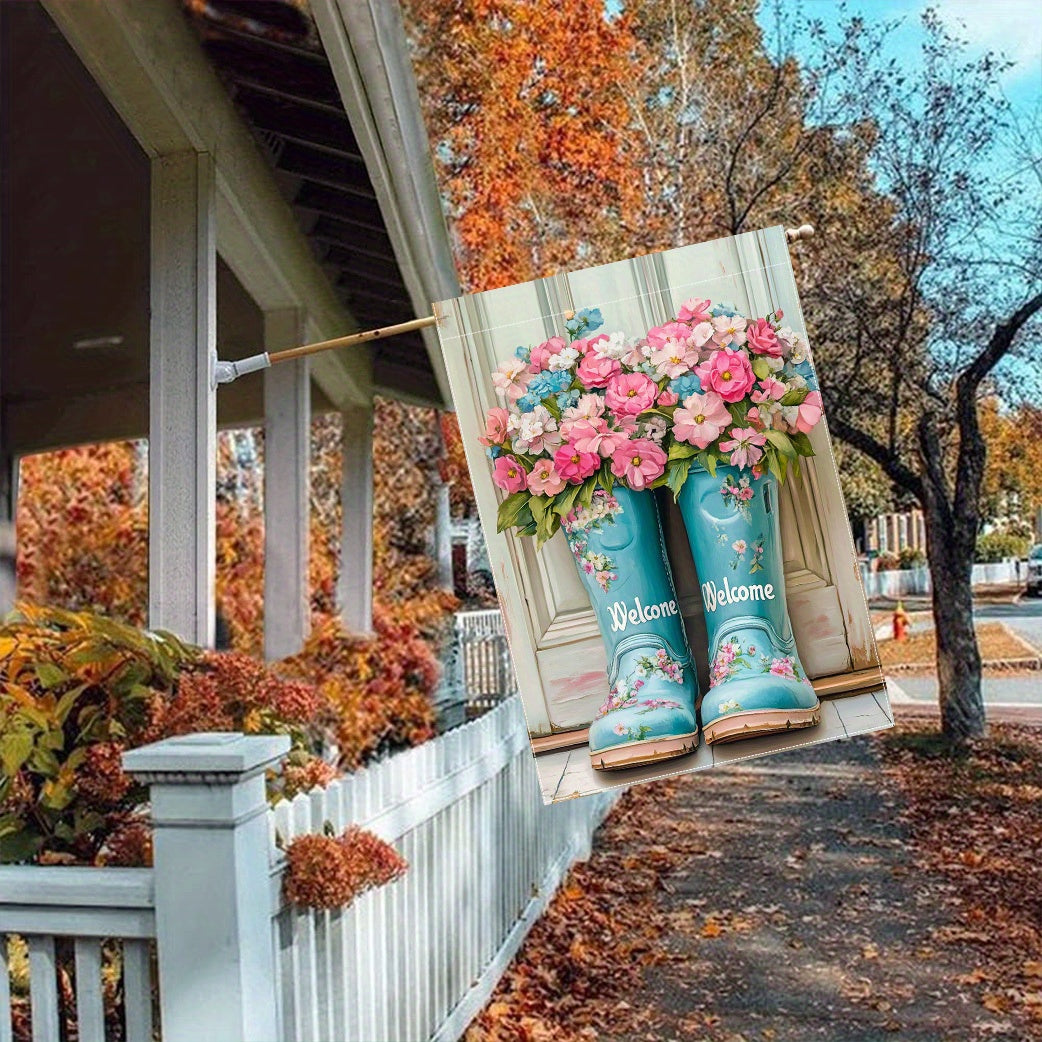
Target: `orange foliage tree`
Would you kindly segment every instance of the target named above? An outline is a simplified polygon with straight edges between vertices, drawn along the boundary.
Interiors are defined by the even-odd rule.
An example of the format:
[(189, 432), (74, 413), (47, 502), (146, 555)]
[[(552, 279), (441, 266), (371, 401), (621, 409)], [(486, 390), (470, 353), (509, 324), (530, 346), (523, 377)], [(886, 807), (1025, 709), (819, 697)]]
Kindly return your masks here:
[[(30, 456), (21, 461), (17, 524), (19, 597), (27, 602), (98, 611), (138, 626), (146, 622), (148, 557), (147, 450), (143, 441), (83, 446)], [(374, 582), (379, 600), (394, 604), (423, 594), (433, 585), (432, 530), (436, 504), (434, 485), (443, 449), (438, 413), (379, 398), (375, 406), (374, 457)], [(263, 498), (263, 434), (257, 429), (222, 431), (218, 438), (216, 599), (231, 648), (259, 656), (263, 646), (264, 533)], [(341, 425), (337, 414), (317, 416), (312, 424), (310, 552), (311, 608), (322, 617), (335, 613), (340, 557)], [(451, 608), (451, 601), (426, 601), (438, 605), (441, 615)]]
[(516, 0), (463, 0), (457, 3), (422, 3), (412, 0), (404, 5), (426, 117), (456, 240), (456, 258), (463, 283), (471, 290), (483, 290), (614, 257), (633, 250), (634, 239), (644, 240), (642, 171), (631, 148), (628, 105), (617, 84), (633, 78), (638, 43), (627, 15), (606, 19), (602, 0), (567, 0), (549, 5)]

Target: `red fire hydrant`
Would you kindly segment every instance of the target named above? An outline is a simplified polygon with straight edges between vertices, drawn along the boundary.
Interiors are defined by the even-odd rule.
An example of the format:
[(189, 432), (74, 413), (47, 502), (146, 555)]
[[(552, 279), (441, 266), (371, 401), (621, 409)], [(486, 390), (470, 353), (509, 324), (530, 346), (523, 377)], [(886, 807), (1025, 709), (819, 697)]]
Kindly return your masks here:
[(893, 635), (893, 639), (898, 642), (905, 641), (908, 629), (910, 625), (910, 618), (903, 607), (903, 603), (899, 601), (892, 618)]

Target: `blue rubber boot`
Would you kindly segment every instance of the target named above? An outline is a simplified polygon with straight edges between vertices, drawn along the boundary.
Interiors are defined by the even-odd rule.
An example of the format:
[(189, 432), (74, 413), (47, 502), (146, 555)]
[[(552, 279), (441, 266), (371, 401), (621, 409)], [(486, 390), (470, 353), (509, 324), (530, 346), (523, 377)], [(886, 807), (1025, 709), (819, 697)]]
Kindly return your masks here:
[(595, 769), (614, 769), (650, 763), (691, 753), (698, 747), (697, 680), (665, 552), (657, 507), (651, 491), (635, 492), (617, 485), (611, 494), (598, 489), (589, 508), (577, 507), (565, 518), (562, 526), (594, 609), (607, 654), (609, 692), (589, 730), (589, 752)]
[(778, 484), (769, 474), (758, 478), (732, 467), (717, 467), (715, 476), (693, 465), (678, 499), (701, 586), (709, 644), (710, 688), (701, 702), (702, 729), (709, 744), (817, 725), (821, 717), (819, 701), (798, 657), (785, 599), (784, 562), (780, 537)]

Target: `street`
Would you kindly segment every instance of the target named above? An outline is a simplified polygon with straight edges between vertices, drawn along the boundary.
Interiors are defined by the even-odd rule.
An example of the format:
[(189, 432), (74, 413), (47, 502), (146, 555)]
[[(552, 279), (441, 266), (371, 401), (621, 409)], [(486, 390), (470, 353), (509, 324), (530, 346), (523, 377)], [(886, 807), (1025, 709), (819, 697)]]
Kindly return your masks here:
[[(974, 615), (977, 622), (998, 621), (1042, 653), (1042, 599), (1011, 593), (1002, 599), (982, 598), (975, 602)], [(1022, 671), (1012, 676), (985, 676), (983, 683), (984, 703), (991, 709), (1017, 709), (1016, 715), (1021, 717), (1024, 707), (1042, 707), (1042, 672)], [(891, 700), (895, 705), (935, 705), (937, 697), (937, 676), (902, 673), (887, 676)], [(932, 617), (920, 613), (929, 612), (931, 607), (929, 597), (911, 597), (902, 601), (905, 610), (913, 614), (913, 632), (933, 627)], [(890, 611), (896, 606), (896, 602), (877, 598), (870, 604), (874, 611)]]

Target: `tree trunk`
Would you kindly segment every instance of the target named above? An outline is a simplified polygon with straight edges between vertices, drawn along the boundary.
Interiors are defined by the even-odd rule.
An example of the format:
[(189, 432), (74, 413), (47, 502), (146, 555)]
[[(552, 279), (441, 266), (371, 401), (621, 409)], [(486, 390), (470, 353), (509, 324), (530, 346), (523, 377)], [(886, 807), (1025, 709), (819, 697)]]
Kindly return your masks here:
[(985, 735), (986, 723), (981, 687), (981, 658), (973, 622), (972, 586), (971, 581), (973, 554), (947, 528), (941, 511), (928, 502), (925, 507), (927, 534), (927, 551), (932, 583), (932, 602), (936, 635), (939, 700), (943, 733), (954, 742), (963, 743)]

